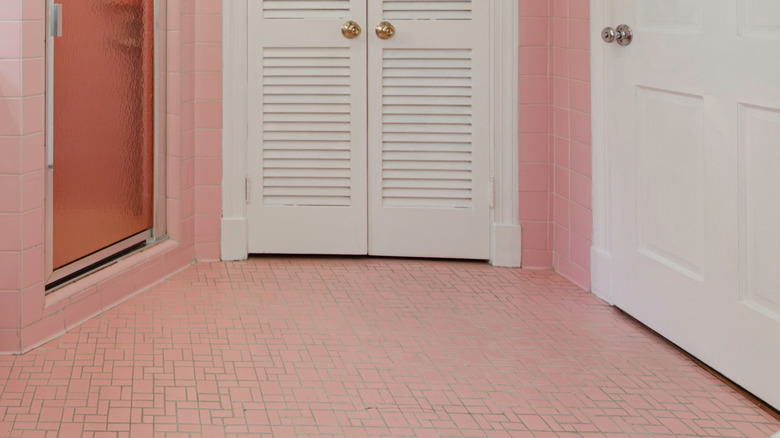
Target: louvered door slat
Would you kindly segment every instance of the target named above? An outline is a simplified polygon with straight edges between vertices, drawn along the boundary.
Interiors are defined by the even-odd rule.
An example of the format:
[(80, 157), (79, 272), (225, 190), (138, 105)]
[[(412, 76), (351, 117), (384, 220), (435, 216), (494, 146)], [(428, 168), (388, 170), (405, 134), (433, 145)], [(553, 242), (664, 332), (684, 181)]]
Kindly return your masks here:
[[(471, 110), (472, 80), (470, 50), (385, 50), (384, 60), (405, 60), (405, 68), (399, 69), (385, 65), (383, 72), (383, 96), (399, 96), (407, 107), (412, 106), (422, 108), (448, 108), (447, 103), (456, 101), (463, 114), (454, 114), (450, 111), (431, 111), (425, 116), (398, 115), (393, 109), (394, 104), (385, 102), (383, 106), (383, 171), (396, 170), (392, 177), (383, 175), (383, 204), (395, 206), (468, 208), (472, 206), (471, 179), (463, 180), (461, 172), (454, 177), (448, 173), (472, 170), (472, 115)], [(415, 181), (410, 177), (405, 177), (403, 171), (433, 170), (438, 171), (429, 175), (430, 180), (443, 182), (438, 188), (415, 183), (405, 186), (405, 182)], [(414, 60), (425, 59), (425, 67), (414, 69)], [(453, 69), (447, 67), (454, 58), (460, 60), (459, 68)], [(438, 151), (432, 151), (426, 144), (440, 146)], [(448, 185), (447, 181), (460, 181), (459, 185)], [(436, 61), (448, 60), (443, 64)], [(455, 145), (462, 146), (451, 149)]]
[(383, 3), (383, 17), (388, 20), (468, 20), (472, 19), (472, 0), (385, 0)]
[(263, 18), (270, 19), (295, 19), (318, 18), (341, 18), (348, 17), (350, 13), (350, 0), (263, 0)]

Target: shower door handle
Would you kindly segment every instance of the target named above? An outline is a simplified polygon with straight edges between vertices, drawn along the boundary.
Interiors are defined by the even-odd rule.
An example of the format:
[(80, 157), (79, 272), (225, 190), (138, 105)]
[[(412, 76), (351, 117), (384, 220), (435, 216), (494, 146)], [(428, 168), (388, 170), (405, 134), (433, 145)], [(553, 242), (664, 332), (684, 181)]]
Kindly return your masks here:
[(63, 5), (54, 3), (51, 8), (50, 13), (50, 32), (52, 37), (62, 37), (63, 21)]

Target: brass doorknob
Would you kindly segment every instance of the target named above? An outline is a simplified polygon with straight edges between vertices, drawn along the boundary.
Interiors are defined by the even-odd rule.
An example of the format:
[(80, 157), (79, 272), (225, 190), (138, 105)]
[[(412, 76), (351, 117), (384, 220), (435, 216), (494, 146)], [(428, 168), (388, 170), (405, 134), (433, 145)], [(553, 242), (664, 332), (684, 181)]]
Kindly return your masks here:
[(386, 40), (391, 38), (395, 35), (396, 31), (395, 27), (389, 22), (383, 21), (378, 24), (376, 28), (376, 33), (379, 38)]
[(346, 21), (342, 26), (342, 32), (343, 36), (349, 39), (353, 39), (358, 37), (361, 33), (362, 30), (358, 23), (351, 21)]

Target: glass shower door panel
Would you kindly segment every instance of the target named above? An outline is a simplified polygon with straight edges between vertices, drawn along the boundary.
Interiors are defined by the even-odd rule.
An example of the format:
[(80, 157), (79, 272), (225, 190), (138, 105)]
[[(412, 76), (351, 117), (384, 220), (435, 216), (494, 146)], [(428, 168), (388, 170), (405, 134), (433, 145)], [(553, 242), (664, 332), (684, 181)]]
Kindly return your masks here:
[(62, 7), (62, 37), (54, 38), (53, 95), (53, 266), (56, 269), (153, 227), (153, 140), (154, 136), (153, 65), (154, 0), (56, 0)]

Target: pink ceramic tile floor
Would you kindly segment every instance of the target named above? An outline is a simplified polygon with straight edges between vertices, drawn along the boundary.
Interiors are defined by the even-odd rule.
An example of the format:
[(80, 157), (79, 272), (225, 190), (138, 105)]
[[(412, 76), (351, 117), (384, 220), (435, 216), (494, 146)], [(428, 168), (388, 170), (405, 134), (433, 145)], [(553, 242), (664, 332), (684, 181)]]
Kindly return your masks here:
[(120, 437), (449, 436), (504, 437), (696, 436), (765, 437), (780, 428), (777, 421), (694, 364), (655, 335), (552, 272), (494, 268), (482, 263), (348, 258), (254, 258), (244, 262), (198, 264), (26, 355), (0, 358), (0, 437)]

